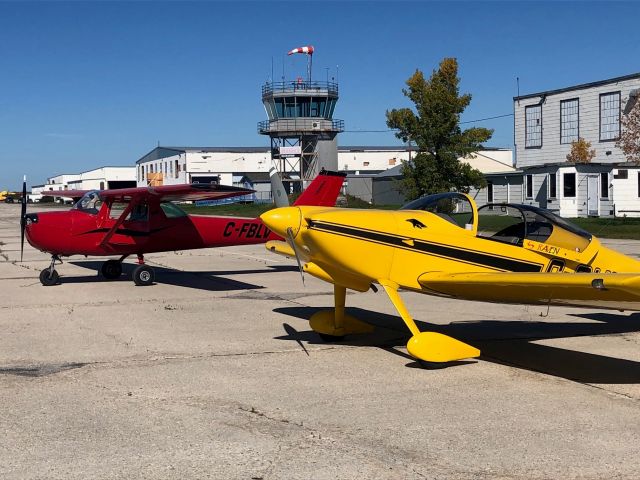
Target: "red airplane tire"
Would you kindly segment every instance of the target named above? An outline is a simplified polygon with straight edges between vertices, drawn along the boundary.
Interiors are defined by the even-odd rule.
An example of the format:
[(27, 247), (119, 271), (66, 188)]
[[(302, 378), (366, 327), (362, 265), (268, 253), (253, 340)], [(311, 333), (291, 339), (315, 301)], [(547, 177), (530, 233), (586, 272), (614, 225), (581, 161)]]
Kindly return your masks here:
[(140, 265), (134, 269), (132, 276), (134, 283), (138, 286), (145, 286), (152, 285), (154, 281), (154, 271), (152, 268), (145, 265)]
[(101, 272), (104, 278), (111, 280), (116, 279), (120, 277), (122, 273), (122, 265), (119, 261), (115, 260), (109, 260), (104, 262), (101, 268)]
[(40, 281), (43, 286), (51, 286), (56, 285), (59, 281), (59, 275), (57, 271), (53, 269), (53, 273), (49, 268), (45, 268), (47, 269), (42, 270), (39, 276)]

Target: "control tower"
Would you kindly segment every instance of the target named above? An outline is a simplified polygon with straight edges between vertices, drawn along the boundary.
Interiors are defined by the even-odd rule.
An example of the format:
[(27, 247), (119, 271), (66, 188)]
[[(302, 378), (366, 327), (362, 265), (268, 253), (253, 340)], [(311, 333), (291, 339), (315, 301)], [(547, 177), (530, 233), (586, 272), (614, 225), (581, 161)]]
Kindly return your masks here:
[(311, 81), (311, 71), (309, 67), (307, 80), (300, 77), (293, 81), (267, 82), (262, 87), (262, 100), (269, 119), (258, 123), (258, 132), (263, 135), (269, 135), (271, 143), (271, 158), (277, 163), (279, 171), (293, 180), (299, 180), (301, 184), (295, 185), (294, 190), (300, 190), (323, 169), (336, 171), (338, 167), (337, 146), (337, 133), (344, 131), (344, 121), (332, 119), (338, 97), (338, 82)]

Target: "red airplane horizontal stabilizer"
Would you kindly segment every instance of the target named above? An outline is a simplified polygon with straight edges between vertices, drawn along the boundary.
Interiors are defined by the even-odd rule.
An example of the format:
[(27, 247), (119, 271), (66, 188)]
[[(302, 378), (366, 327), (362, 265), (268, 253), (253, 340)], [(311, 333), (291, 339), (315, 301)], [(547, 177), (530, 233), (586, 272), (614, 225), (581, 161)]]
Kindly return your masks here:
[(347, 173), (327, 171), (322, 170), (292, 205), (297, 206), (335, 206), (336, 201)]

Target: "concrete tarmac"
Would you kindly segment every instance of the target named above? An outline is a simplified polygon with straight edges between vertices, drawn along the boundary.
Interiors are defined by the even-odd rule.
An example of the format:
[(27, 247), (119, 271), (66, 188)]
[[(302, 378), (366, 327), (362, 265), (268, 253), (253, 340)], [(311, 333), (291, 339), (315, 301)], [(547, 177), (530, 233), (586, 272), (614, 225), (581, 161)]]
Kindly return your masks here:
[[(63, 283), (52, 287), (41, 287), (37, 275), (49, 262), (48, 256), (25, 245), (24, 262), (20, 263), (19, 205), (0, 204), (0, 479), (200, 479), (640, 479), (640, 314), (569, 308), (511, 306), (448, 300), (405, 292), (401, 294), (421, 327), (447, 333), (482, 349), (479, 359), (424, 369), (406, 353), (407, 330), (383, 292), (347, 295), (349, 312), (377, 326), (374, 333), (345, 339), (339, 344), (324, 344), (308, 327), (310, 314), (332, 305), (332, 287), (307, 275), (304, 287), (294, 262), (268, 253), (261, 245), (148, 255), (147, 262), (156, 268), (156, 285), (136, 288), (129, 278), (106, 282), (96, 274), (102, 259), (73, 257), (58, 268)], [(632, 256), (640, 253), (640, 241), (604, 241)]]

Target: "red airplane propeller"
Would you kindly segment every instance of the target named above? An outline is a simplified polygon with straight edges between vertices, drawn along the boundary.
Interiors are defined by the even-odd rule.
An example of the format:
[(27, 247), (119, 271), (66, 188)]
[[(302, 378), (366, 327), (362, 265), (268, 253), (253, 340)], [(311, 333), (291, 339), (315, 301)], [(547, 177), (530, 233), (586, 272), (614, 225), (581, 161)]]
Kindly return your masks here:
[(25, 236), (26, 216), (27, 199), (26, 188), (26, 174), (23, 178), (21, 210), (21, 263), (23, 259), (24, 241)]

